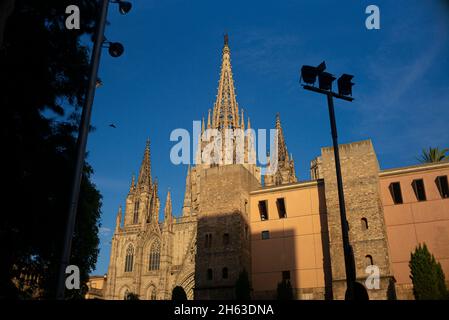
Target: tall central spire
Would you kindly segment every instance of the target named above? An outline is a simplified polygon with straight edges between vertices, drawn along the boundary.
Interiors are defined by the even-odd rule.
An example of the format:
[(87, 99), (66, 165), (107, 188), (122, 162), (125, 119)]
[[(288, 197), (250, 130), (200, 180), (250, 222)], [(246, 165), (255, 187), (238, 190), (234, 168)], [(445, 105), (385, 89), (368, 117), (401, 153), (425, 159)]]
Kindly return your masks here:
[(141, 166), (138, 178), (137, 185), (140, 188), (151, 188), (152, 183), (151, 176), (151, 172), (150, 151), (150, 142), (148, 138), (147, 140), (144, 155)]
[(213, 111), (212, 122), (212, 128), (218, 129), (225, 128), (240, 128), (238, 105), (236, 99), (233, 76), (232, 72), (228, 37), (227, 33), (224, 37), (224, 45), (222, 51), (222, 63), (217, 96)]

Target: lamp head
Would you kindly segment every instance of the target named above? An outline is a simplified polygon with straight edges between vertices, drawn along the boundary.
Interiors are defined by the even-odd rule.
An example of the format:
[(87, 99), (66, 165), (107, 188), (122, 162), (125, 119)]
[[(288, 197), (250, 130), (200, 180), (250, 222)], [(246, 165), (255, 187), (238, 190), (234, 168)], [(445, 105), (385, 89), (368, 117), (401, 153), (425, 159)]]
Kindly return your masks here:
[(110, 55), (113, 57), (118, 57), (122, 55), (124, 51), (124, 48), (122, 44), (117, 42), (111, 42), (108, 49)]

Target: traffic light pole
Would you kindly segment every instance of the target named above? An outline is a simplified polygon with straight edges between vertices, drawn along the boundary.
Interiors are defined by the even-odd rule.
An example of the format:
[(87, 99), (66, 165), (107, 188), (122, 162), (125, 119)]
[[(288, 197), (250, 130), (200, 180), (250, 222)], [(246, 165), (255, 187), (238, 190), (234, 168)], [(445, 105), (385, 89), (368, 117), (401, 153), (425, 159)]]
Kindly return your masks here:
[(104, 32), (107, 15), (109, 0), (103, 0), (101, 6), (101, 10), (96, 30), (94, 45), (91, 61), (91, 67), (89, 77), (85, 104), (82, 111), (81, 119), (77, 141), (76, 152), (76, 159), (71, 192), (70, 197), (70, 203), (65, 230), (61, 256), (59, 268), (56, 298), (60, 300), (64, 299), (65, 289), (65, 281), (66, 269), (69, 264), (72, 241), (75, 225), (78, 202), (84, 165), (85, 154), (87, 142), (87, 138), (90, 125), (90, 121), (98, 71), (102, 46), (104, 38)]
[(327, 98), (329, 113), (335, 161), (337, 184), (341, 224), (342, 230), (342, 236), (344, 255), (345, 260), (346, 282), (347, 287), (346, 298), (348, 300), (354, 300), (354, 285), (356, 278), (353, 252), (349, 240), (349, 235), (348, 233), (349, 229), (346, 214), (343, 186), (341, 171), (338, 141), (336, 122), (332, 92), (327, 92)]

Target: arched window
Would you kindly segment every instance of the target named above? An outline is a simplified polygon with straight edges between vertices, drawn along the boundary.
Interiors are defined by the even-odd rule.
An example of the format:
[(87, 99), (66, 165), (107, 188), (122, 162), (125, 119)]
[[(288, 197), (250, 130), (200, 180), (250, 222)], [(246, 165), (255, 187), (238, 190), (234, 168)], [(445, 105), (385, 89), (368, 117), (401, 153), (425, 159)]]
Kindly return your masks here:
[(366, 254), (365, 259), (366, 266), (369, 266), (374, 264), (373, 261), (373, 259), (371, 255), (367, 255)]
[(156, 288), (153, 286), (151, 286), (149, 290), (149, 300), (155, 300), (157, 299)]
[(133, 263), (134, 249), (132, 245), (131, 243), (126, 250), (125, 267), (125, 272), (132, 272), (133, 267)]
[(133, 223), (136, 224), (138, 223), (139, 215), (139, 200), (137, 200), (134, 204), (134, 208)]
[(228, 269), (229, 268), (225, 267), (222, 269), (222, 277), (223, 279), (227, 279), (228, 277)]
[(149, 270), (159, 270), (160, 266), (160, 244), (158, 240), (155, 240), (151, 246), (149, 256)]
[(368, 222), (367, 218), (362, 218), (361, 221), (361, 227), (363, 231), (366, 231), (368, 228)]
[(224, 233), (223, 236), (223, 245), (225, 246), (229, 245), (230, 241), (230, 238), (229, 233)]

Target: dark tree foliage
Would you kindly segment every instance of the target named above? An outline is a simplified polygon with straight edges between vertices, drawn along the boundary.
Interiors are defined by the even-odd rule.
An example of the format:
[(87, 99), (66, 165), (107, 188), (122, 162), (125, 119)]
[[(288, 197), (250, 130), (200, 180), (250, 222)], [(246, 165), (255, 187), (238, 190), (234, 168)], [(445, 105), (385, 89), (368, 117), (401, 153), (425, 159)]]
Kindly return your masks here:
[[(3, 162), (2, 186), (3, 208), (0, 221), (0, 240), (3, 245), (2, 256), (0, 263), (0, 297), (13, 298), (53, 298), (64, 227), (68, 210), (69, 195), (74, 165), (74, 159), (79, 113), (83, 102), (88, 76), (89, 50), (80, 40), (83, 35), (87, 44), (93, 32), (94, 21), (99, 11), (98, 0), (16, 0), (13, 12), (6, 22), (3, 45), (0, 49), (0, 103), (2, 115), (0, 119)], [(84, 170), (72, 249), (71, 263), (80, 267), (82, 284), (86, 281), (90, 271), (94, 268), (98, 254), (98, 233), (101, 202), (101, 195), (90, 179), (93, 169), (86, 162)], [(73, 4), (79, 6), (81, 13), (81, 30), (69, 30), (65, 29), (66, 7)], [(83, 284), (83, 290), (66, 292), (69, 298), (82, 297), (86, 288)]]
[(289, 280), (282, 280), (282, 281), (278, 283), (277, 290), (277, 299), (280, 300), (293, 300), (293, 292), (291, 284)]
[(186, 301), (187, 300), (187, 296), (185, 291), (184, 290), (181, 286), (177, 286), (173, 289), (172, 294), (172, 300), (182, 301)]
[(246, 270), (242, 270), (244, 271), (240, 272), (239, 276), (236, 282), (235, 289), (236, 299), (239, 300), (250, 300), (251, 298), (251, 289), (248, 272)]
[(419, 245), (411, 255), (409, 265), (411, 272), (410, 278), (412, 278), (414, 295), (416, 300), (436, 300), (449, 299), (448, 291), (445, 282), (445, 277), (441, 265), (429, 251), (426, 245)]

